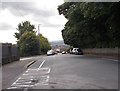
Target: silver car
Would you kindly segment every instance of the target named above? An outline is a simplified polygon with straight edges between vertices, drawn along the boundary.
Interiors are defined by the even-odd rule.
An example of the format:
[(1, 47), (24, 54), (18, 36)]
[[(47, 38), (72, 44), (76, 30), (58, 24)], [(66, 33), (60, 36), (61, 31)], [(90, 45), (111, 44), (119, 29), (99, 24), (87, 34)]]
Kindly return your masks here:
[(48, 50), (47, 52), (47, 56), (54, 55), (55, 53), (55, 51), (53, 50)]

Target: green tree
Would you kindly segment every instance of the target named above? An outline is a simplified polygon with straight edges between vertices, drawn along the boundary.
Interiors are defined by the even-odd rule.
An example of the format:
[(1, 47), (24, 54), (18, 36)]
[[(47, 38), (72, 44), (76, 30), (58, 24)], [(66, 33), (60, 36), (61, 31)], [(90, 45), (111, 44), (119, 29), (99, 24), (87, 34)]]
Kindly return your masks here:
[(45, 38), (41, 33), (38, 37), (40, 41), (40, 46), (41, 54), (45, 54), (50, 48), (51, 50), (51, 47), (47, 39), (48, 38)]
[(18, 24), (18, 29), (17, 27), (18, 32), (16, 32), (14, 36), (16, 36), (14, 37), (18, 39), (16, 40), (19, 40), (23, 33), (24, 35), (24, 32), (29, 31), (35, 32), (33, 30), (35, 29), (34, 25), (32, 25), (29, 21), (25, 21), (23, 22)]
[(24, 21), (26, 22), (19, 23), (18, 26), (17, 31), (18, 29), (18, 33), (15, 33), (15, 39), (16, 37), (18, 41), (17, 42), (20, 49), (20, 52), (21, 56), (29, 56), (41, 54), (46, 53), (51, 47), (47, 39), (48, 38), (45, 38), (41, 33), (40, 36), (35, 34), (37, 33), (34, 31), (33, 30), (35, 29), (34, 25), (33, 25), (28, 21)]
[(62, 31), (62, 35), (65, 43), (75, 47), (89, 48), (100, 47), (120, 47), (120, 41), (119, 43), (120, 37), (118, 37), (120, 34), (120, 26), (119, 28), (120, 20), (120, 9), (119, 11), (120, 6), (120, 2), (118, 3), (97, 3), (99, 2), (91, 3), (87, 3), (83, 2), (79, 3), (73, 2), (66, 2), (59, 6), (58, 7), (58, 11), (61, 16), (62, 13), (67, 20), (68, 18), (68, 22), (65, 25), (64, 29)]
[(36, 36), (35, 32), (33, 32), (29, 31), (29, 33), (27, 30), (26, 33), (25, 31), (23, 35), (22, 33), (22, 37), (21, 35), (19, 42), (20, 52), (21, 56), (27, 56), (38, 55), (40, 51), (39, 40), (40, 39)]

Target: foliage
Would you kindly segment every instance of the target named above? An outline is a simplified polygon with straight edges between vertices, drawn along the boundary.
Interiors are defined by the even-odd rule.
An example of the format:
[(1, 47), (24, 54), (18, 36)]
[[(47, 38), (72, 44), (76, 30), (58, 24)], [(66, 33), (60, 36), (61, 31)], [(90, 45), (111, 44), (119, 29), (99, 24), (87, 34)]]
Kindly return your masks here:
[(40, 44), (41, 54), (42, 54), (46, 53), (50, 48), (51, 50), (51, 47), (47, 39), (48, 38), (45, 38), (41, 33), (38, 37), (40, 40)]
[(120, 20), (120, 2), (118, 3), (107, 3), (103, 2), (99, 3), (98, 2), (90, 3), (80, 2), (82, 3), (70, 2), (65, 2), (65, 3), (59, 6), (58, 7), (58, 11), (61, 16), (62, 13), (67, 20), (68, 18), (68, 22), (65, 25), (64, 29), (62, 31), (62, 35), (65, 43), (75, 47), (87, 48), (91, 48), (100, 47), (98, 48), (105, 47), (120, 47), (120, 41), (119, 43), (120, 37), (118, 37), (120, 34), (120, 26), (119, 28)]
[(31, 25), (29, 21), (24, 21), (26, 22), (19, 23), (18, 26), (17, 31), (18, 29), (18, 33), (16, 32), (14, 36), (16, 36), (14, 37), (18, 39), (16, 40), (19, 40), (23, 33), (27, 31), (29, 31), (33, 32), (33, 29), (35, 29), (34, 25)]
[(39, 44), (39, 40), (36, 35), (35, 33), (26, 31), (27, 32), (23, 32), (25, 33), (20, 37), (20, 42), (19, 40), (20, 43), (19, 44), (20, 50), (20, 54), (23, 56), (29, 56), (34, 55), (38, 55), (40, 51), (39, 52), (40, 49)]
[(46, 51), (49, 50), (51, 47), (47, 39), (48, 38), (45, 38), (42, 34), (38, 35), (37, 36), (35, 31), (32, 31), (35, 29), (34, 25), (31, 25), (29, 21), (24, 21), (26, 22), (19, 23), (17, 30), (18, 30), (18, 33), (15, 33), (15, 37), (16, 37), (18, 41), (17, 42), (20, 49), (20, 52), (21, 56), (29, 56), (41, 54), (48, 52)]

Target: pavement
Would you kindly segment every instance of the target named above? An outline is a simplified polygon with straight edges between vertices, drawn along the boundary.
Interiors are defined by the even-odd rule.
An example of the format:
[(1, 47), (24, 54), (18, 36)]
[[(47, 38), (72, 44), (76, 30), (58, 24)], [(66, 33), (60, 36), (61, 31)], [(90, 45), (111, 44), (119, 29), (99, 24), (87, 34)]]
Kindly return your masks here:
[(20, 61), (16, 61), (8, 64), (3, 65), (2, 68), (2, 89), (6, 89), (7, 88), (16, 80), (18, 76), (22, 74), (22, 73), (29, 68), (26, 67), (30, 66), (30, 63), (33, 64), (31, 63), (40, 59), (42, 60), (43, 56), (35, 56), (33, 57), (29, 57), (21, 58)]
[[(12, 79), (14, 79), (14, 82), (7, 88), (12, 89), (10, 88), (20, 89), (18, 88), (26, 89), (28, 89), (24, 91), (29, 91), (29, 89), (118, 89), (118, 62), (113, 60), (108, 59), (100, 58), (89, 56), (80, 55), (62, 54), (56, 54), (58, 55), (49, 56), (45, 56), (38, 60), (27, 69), (23, 68), (23, 66), (21, 67), (22, 71), (18, 72), (15, 74), (19, 73), (20, 75), (18, 77), (18, 74), (15, 80), (14, 77), (12, 78), (10, 73), (11, 73), (12, 68), (7, 74), (3, 72), (3, 76), (4, 75), (10, 74), (5, 78), (12, 80), (13, 81)], [(6, 85), (8, 85), (4, 83), (7, 82), (4, 78), (3, 80), (3, 84)], [(19, 66), (16, 66), (17, 69), (15, 70), (19, 69)], [(8, 77), (10, 77), (11, 78), (6, 78)], [(7, 68), (9, 67), (8, 65)], [(2, 86), (5, 87), (7, 86)], [(18, 65), (20, 65), (19, 63)], [(12, 66), (13, 68), (13, 65)], [(21, 72), (21, 75), (20, 73)]]

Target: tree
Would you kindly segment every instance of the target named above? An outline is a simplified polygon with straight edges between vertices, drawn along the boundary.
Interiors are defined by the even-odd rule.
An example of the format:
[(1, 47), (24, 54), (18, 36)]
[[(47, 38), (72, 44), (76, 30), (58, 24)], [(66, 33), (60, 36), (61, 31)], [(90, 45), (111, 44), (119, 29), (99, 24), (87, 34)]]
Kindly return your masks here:
[(50, 48), (51, 50), (51, 47), (47, 39), (48, 38), (45, 38), (41, 33), (39, 36), (38, 34), (39, 41), (40, 39), (40, 46), (41, 54), (45, 54)]
[(104, 47), (120, 47), (120, 41), (119, 43), (120, 38), (118, 37), (120, 34), (120, 26), (119, 28), (120, 20), (120, 9), (119, 11), (120, 6), (120, 2), (118, 3), (97, 3), (99, 2), (92, 3), (88, 3), (82, 2), (78, 3), (74, 2), (66, 2), (59, 6), (58, 7), (58, 11), (61, 16), (62, 13), (67, 20), (68, 18), (68, 22), (65, 25), (64, 29), (62, 31), (62, 35), (65, 43), (72, 46), (77, 47), (87, 48)]
[(17, 42), (20, 49), (20, 52), (21, 56), (28, 56), (37, 55), (42, 53), (42, 54), (47, 52), (47, 49), (48, 51), (51, 47), (47, 39), (48, 38), (45, 38), (41, 33), (40, 36), (35, 34), (37, 33), (34, 31), (33, 30), (35, 29), (34, 25), (33, 25), (28, 21), (24, 21), (26, 22), (19, 23), (18, 26), (17, 31), (18, 29), (18, 33), (14, 33), (16, 34), (14, 35), (17, 39), (18, 40)]
[(21, 35), (19, 42), (20, 52), (21, 56), (27, 56), (38, 55), (40, 51), (39, 40), (35, 33), (35, 32), (30, 31), (26, 31), (26, 33), (25, 31), (23, 35), (22, 33), (22, 37)]
[(35, 29), (34, 25), (30, 25), (32, 24), (28, 21), (24, 21), (26, 22), (19, 23), (18, 26), (17, 31), (18, 29), (18, 33), (16, 32), (14, 36), (16, 37), (14, 38), (17, 38), (18, 42), (23, 33), (27, 31), (30, 31), (35, 32), (33, 30)]

